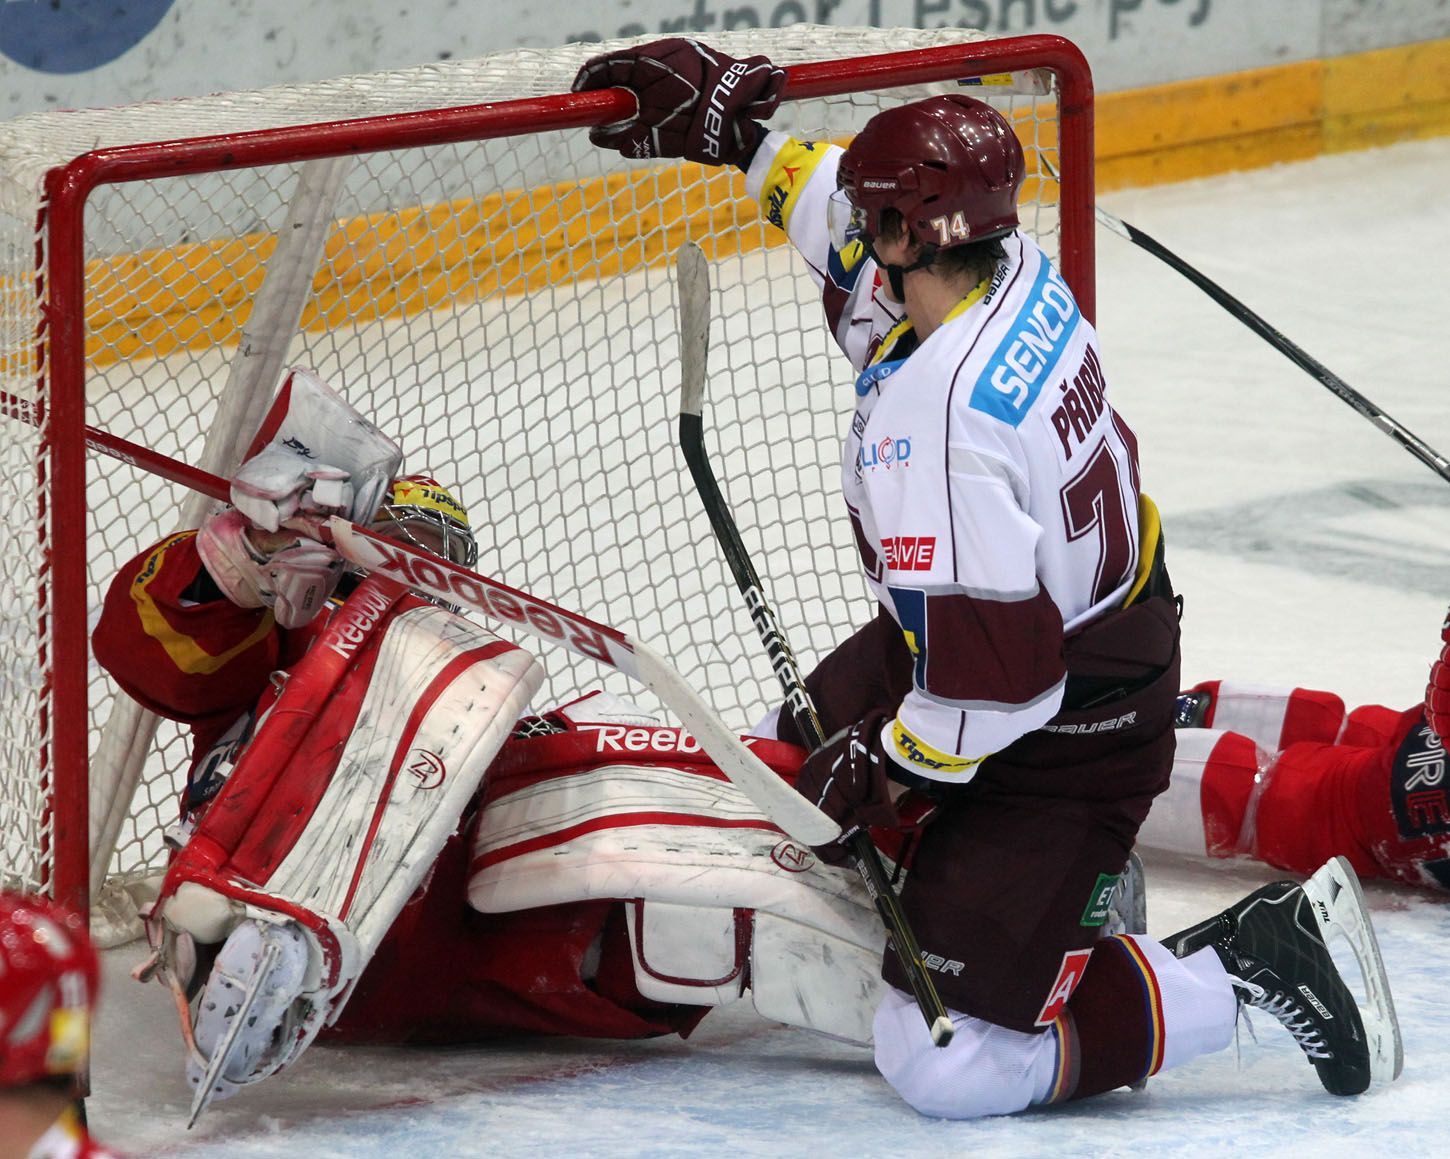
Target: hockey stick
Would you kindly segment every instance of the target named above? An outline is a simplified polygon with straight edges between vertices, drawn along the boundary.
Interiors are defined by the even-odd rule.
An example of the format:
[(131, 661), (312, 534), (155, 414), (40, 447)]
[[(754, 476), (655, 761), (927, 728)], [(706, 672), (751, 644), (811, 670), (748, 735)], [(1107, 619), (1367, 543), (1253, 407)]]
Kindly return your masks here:
[[(721, 770), (772, 822), (798, 841), (815, 846), (838, 838), (841, 827), (782, 781), (729, 729), (703, 697), (656, 651), (624, 633), (431, 554), (335, 516), (326, 521), (319, 539), (330, 543), (345, 559), (366, 571), (386, 575), (414, 589), (477, 612), (550, 643), (620, 671), (650, 689), (677, 718)], [(229, 484), (217, 476), (175, 460), (143, 446), (88, 425), (85, 429), (87, 447), (222, 501), (229, 502)], [(34, 422), (31, 404), (0, 393), (0, 412)]]
[[(682, 385), (679, 426), (679, 443), (715, 535), (766, 650), (796, 724), (812, 750), (820, 748), (827, 739), (792, 652), (782, 634), (730, 511), (719, 489), (704, 448), (702, 415), (708, 345), (710, 287), (707, 262), (698, 246), (687, 241), (677, 252), (676, 269), (680, 295), (680, 330)], [(867, 831), (858, 828), (843, 839), (877, 909), (936, 1046), (947, 1046), (955, 1029), (926, 968), (914, 934)]]
[[(1348, 384), (1239, 300), (1175, 253), (1139, 229), (1106, 211), (1100, 206), (1094, 206), (1097, 220), (1110, 230), (1153, 255), (1193, 283), (1234, 317), (1287, 357), (1445, 480), (1450, 483), (1450, 461)], [(1059, 172), (1043, 155), (1040, 163), (1055, 180)]]

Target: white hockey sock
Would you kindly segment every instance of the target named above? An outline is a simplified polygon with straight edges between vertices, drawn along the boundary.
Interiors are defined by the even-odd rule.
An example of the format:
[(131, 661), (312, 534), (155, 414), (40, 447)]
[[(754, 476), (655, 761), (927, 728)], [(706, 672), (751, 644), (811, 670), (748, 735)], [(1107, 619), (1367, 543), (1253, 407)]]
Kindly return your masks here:
[(1163, 1059), (1160, 1070), (1165, 1070), (1206, 1054), (1224, 1049), (1232, 1042), (1238, 1013), (1238, 1001), (1227, 974), (1215, 951), (1210, 946), (1179, 960), (1161, 943), (1146, 937), (1135, 937), (1133, 941), (1155, 974), (1160, 992), (1164, 1027)]

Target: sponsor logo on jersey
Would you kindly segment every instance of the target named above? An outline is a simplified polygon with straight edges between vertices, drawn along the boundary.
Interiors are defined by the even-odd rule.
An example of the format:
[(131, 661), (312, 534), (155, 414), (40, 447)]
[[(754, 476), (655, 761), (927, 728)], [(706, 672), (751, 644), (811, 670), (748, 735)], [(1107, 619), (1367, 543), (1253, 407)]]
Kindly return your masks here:
[(1080, 316), (1071, 292), (1057, 271), (1044, 259), (1025, 303), (1008, 325), (1007, 332), (987, 361), (972, 391), (968, 405), (1013, 427), (1020, 425), (1074, 335)]
[(887, 569), (899, 571), (927, 571), (932, 569), (937, 541), (935, 536), (899, 536), (883, 538), (882, 543)]
[(910, 438), (887, 436), (868, 444), (864, 442), (858, 450), (858, 472), (862, 470), (871, 471), (882, 469), (889, 470), (909, 467), (912, 448)]
[(826, 154), (817, 149), (816, 142), (792, 140), (781, 147), (768, 174), (762, 190), (762, 210), (767, 221), (778, 228), (786, 230), (796, 197)]
[(766, 195), (765, 214), (767, 221), (778, 228), (785, 229), (785, 207), (792, 191), (782, 184), (773, 186)]
[(1427, 725), (1410, 730), (1396, 752), (1391, 771), (1390, 785), (1393, 810), (1399, 833), (1404, 838), (1435, 836), (1450, 833), (1450, 797), (1447, 793), (1446, 753), (1441, 741)]
[(1090, 899), (1079, 922), (1081, 926), (1090, 928), (1104, 926), (1111, 911), (1111, 900), (1121, 878), (1122, 874), (1099, 874), (1090, 895)]
[[(855, 390), (858, 397), (865, 397), (874, 389), (879, 389), (882, 381), (894, 373), (902, 364), (904, 360), (895, 360), (869, 366), (858, 377), (855, 384)], [(881, 339), (874, 339), (875, 346), (879, 346)]]
[(902, 763), (912, 767), (929, 771), (934, 774), (972, 775), (982, 758), (970, 758), (944, 752), (931, 746), (902, 726), (898, 718), (892, 725), (894, 756)]
[(1049, 991), (1048, 996), (1034, 1023), (1038, 1026), (1050, 1026), (1062, 1012), (1076, 987), (1084, 975), (1092, 951), (1087, 949), (1067, 951), (1063, 954), (1059, 972)]

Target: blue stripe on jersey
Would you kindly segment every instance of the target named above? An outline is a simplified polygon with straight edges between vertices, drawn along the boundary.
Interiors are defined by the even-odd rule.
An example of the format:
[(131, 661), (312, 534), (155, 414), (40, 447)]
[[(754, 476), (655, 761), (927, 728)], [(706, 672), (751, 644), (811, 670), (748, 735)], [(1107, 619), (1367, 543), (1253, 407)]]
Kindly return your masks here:
[(865, 246), (858, 240), (851, 240), (842, 251), (838, 251), (833, 247), (829, 248), (827, 259), (827, 272), (830, 282), (841, 289), (847, 291), (853, 289), (863, 270), (867, 268)]
[(970, 407), (994, 417), (1015, 428), (1025, 417), (1074, 333), (1080, 315), (1069, 288), (1045, 257), (1025, 302), (985, 366), (974, 387), (969, 402)]
[(927, 632), (926, 593), (919, 589), (888, 587), (888, 591), (906, 642), (914, 661), (914, 684), (923, 690), (926, 686)]
[(871, 365), (858, 376), (855, 387), (858, 397), (864, 397), (885, 378), (889, 376), (902, 366), (905, 360), (903, 358)]

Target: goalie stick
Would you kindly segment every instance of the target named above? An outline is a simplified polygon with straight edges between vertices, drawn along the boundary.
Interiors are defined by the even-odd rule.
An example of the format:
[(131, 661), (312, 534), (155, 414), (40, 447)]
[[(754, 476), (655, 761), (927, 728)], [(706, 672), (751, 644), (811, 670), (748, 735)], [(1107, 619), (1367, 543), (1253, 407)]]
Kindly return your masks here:
[[(710, 284), (706, 259), (698, 246), (687, 241), (676, 254), (676, 270), (680, 296), (680, 335), (682, 384), (678, 440), (714, 533), (747, 606), (798, 728), (813, 750), (826, 743), (824, 731), (794, 657), (782, 633), (708, 461), (704, 448), (702, 415), (708, 345)], [(953, 1038), (954, 1026), (923, 962), (917, 941), (868, 832), (860, 828), (843, 839), (879, 913), (936, 1046), (945, 1047)]]
[[(364, 570), (386, 575), (416, 590), (479, 613), (547, 642), (615, 669), (644, 685), (673, 713), (727, 777), (780, 829), (805, 845), (819, 845), (838, 838), (840, 826), (798, 794), (765, 765), (725, 723), (699, 693), (655, 650), (626, 634), (402, 542), (334, 516), (323, 523), (316, 538), (333, 546), (345, 559)], [(229, 483), (217, 476), (87, 424), (86, 443), (92, 449), (227, 503)], [(8, 395), (0, 395), (0, 412), (33, 421), (31, 405)]]
[[(1450, 461), (1309, 354), (1242, 302), (1174, 252), (1141, 230), (1095, 204), (1095, 217), (1105, 227), (1156, 257), (1198, 287), (1230, 314), (1308, 373), (1358, 413), (1367, 419), (1446, 481), (1450, 483)], [(1056, 180), (1059, 175), (1057, 169), (1044, 155), (1039, 155), (1043, 168)]]

